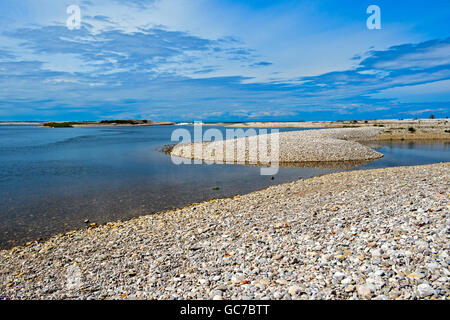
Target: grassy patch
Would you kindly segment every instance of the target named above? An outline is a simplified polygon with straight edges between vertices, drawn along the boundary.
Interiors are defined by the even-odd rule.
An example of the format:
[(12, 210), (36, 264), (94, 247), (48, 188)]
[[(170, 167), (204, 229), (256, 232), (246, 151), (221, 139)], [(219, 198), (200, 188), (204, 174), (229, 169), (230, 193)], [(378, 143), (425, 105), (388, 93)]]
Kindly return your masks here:
[(69, 122), (64, 122), (60, 123), (54, 122), (48, 122), (50, 123), (45, 123), (42, 125), (46, 127), (59, 128), (73, 128), (73, 123)]

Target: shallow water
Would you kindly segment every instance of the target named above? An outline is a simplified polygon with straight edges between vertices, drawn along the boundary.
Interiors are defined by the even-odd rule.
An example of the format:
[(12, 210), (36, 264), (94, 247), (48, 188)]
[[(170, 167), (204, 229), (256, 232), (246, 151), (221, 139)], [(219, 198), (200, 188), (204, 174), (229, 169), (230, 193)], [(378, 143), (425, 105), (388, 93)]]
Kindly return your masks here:
[(364, 144), (376, 150), (384, 155), (384, 157), (376, 161), (371, 162), (362, 166), (358, 167), (358, 169), (365, 169), (380, 168), (396, 166), (406, 166), (428, 164), (450, 161), (450, 141), (427, 141), (413, 142), (406, 141), (402, 142), (369, 142)]
[[(161, 146), (171, 143), (170, 138), (174, 129), (183, 128), (193, 131), (193, 127), (170, 126), (152, 127), (67, 128), (57, 129), (28, 126), (0, 126), (0, 247), (5, 248), (42, 237), (83, 227), (85, 219), (99, 223), (138, 216), (213, 198), (227, 197), (264, 188), (271, 185), (345, 169), (331, 168), (281, 168), (273, 180), (266, 176), (261, 176), (259, 167), (218, 164), (206, 165), (174, 165), (169, 156), (156, 150)], [(377, 143), (377, 150), (385, 154), (384, 158), (358, 167), (363, 169), (391, 166), (424, 164), (450, 160), (450, 145), (445, 143)], [(282, 129), (279, 131), (300, 130), (296, 129)], [(224, 128), (216, 127), (223, 132)], [(219, 190), (212, 189), (219, 186)]]

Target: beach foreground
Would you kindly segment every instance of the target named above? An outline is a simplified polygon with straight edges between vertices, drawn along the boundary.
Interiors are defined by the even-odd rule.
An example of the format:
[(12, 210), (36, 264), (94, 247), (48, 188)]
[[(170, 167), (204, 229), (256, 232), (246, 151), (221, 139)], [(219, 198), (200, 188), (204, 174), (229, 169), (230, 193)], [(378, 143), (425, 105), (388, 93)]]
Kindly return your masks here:
[(449, 299), (448, 245), (450, 163), (335, 173), (275, 186), (235, 198), (214, 200), (180, 209), (90, 228), (52, 237), (46, 242), (0, 251), (0, 298), (5, 299), (229, 299), (416, 299)]

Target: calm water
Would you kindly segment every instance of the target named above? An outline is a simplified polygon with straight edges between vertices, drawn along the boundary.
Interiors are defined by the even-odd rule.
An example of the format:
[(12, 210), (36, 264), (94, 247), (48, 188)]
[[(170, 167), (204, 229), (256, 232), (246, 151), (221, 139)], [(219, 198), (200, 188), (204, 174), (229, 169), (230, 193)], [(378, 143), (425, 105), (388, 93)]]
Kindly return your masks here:
[[(0, 247), (6, 248), (39, 238), (45, 238), (55, 233), (68, 231), (85, 226), (84, 219), (99, 223), (142, 215), (209, 199), (246, 193), (275, 184), (343, 169), (315, 168), (281, 168), (273, 181), (267, 176), (261, 176), (258, 167), (235, 165), (174, 165), (169, 157), (156, 149), (170, 142), (171, 132), (180, 126), (87, 128), (56, 129), (27, 126), (0, 126)], [(403, 165), (411, 165), (450, 161), (450, 143), (377, 143), (372, 145), (386, 156), (382, 159), (356, 167), (361, 169)], [(193, 127), (183, 127), (193, 132)], [(285, 131), (299, 129), (281, 129)], [(217, 185), (221, 189), (213, 190)]]

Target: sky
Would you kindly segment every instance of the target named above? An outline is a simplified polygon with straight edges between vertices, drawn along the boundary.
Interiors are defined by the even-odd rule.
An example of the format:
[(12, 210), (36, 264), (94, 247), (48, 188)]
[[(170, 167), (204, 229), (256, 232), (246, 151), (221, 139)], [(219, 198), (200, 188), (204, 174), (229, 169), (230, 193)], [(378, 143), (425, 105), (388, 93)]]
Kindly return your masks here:
[[(450, 110), (450, 1), (311, 0), (298, 1), (278, 0), (45, 0), (0, 0), (0, 121), (50, 121), (124, 119), (150, 119), (156, 121), (276, 121), (428, 118), (432, 114), (439, 118), (449, 117)], [(372, 5), (379, 6), (381, 29), (369, 29), (367, 23), (373, 13), (366, 10)], [(75, 28), (68, 9), (72, 4), (80, 8), (80, 23)]]

